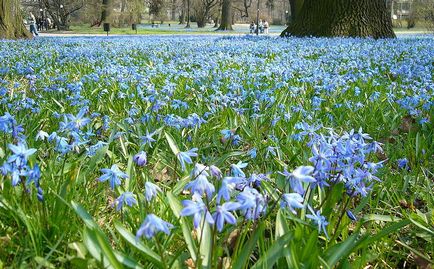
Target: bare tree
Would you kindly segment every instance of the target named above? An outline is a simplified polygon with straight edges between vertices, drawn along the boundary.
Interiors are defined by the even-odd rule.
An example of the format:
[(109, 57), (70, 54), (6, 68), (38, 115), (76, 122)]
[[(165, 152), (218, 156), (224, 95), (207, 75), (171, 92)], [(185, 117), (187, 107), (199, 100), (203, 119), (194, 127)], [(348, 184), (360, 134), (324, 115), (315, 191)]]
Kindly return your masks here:
[(55, 23), (58, 30), (69, 30), (69, 16), (84, 7), (85, 3), (84, 0), (41, 0), (43, 4), (47, 11), (53, 19)]
[(222, 9), (221, 22), (219, 28), (216, 30), (222, 30), (224, 31), (229, 30), (233, 30), (232, 25), (232, 0), (223, 0), (222, 3)]
[(206, 22), (209, 18), (212, 10), (219, 4), (219, 0), (197, 0), (194, 2), (194, 6), (193, 8), (195, 12), (196, 21), (199, 29), (205, 27), (206, 23)]

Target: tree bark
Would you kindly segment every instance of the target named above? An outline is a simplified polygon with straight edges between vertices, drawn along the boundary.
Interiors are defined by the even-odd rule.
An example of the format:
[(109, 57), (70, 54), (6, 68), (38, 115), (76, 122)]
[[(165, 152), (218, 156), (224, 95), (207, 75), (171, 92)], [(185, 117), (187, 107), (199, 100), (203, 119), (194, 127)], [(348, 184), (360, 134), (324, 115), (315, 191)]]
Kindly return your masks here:
[(221, 22), (219, 28), (216, 30), (233, 30), (232, 25), (232, 11), (231, 0), (223, 0), (222, 5), (222, 9)]
[(303, 5), (304, 0), (290, 0), (291, 19), (293, 22), (294, 20), (300, 12)]
[(111, 14), (111, 0), (103, 0), (102, 3), (101, 21), (101, 23), (108, 22), (109, 22), (109, 18)]
[(22, 17), (21, 17), (19, 0), (0, 0), (0, 39), (11, 39), (26, 38), (30, 38), (31, 35), (24, 25)]
[(305, 0), (299, 14), (296, 13), (296, 18), (281, 34), (281, 36), (322, 36), (326, 37), (337, 36), (360, 37), (387, 38), (394, 38), (395, 35), (393, 31), (391, 19), (384, 0)]
[(184, 24), (185, 22), (185, 12), (186, 0), (182, 0), (182, 5), (181, 12), (179, 20), (179, 24)]

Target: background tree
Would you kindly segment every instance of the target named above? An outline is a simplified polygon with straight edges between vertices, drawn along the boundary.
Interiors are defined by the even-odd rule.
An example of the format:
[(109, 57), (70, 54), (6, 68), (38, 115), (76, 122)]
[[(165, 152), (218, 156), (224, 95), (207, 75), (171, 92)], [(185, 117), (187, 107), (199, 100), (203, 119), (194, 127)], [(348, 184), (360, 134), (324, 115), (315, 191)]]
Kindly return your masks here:
[(208, 20), (213, 9), (219, 4), (219, 0), (196, 0), (194, 3), (193, 8), (195, 12), (195, 16), (198, 28), (202, 28), (205, 27), (206, 23)]
[(150, 0), (146, 3), (148, 4), (150, 19), (151, 17), (151, 23), (154, 23), (156, 19), (157, 20), (160, 20), (161, 22), (162, 23), (166, 17), (165, 11), (166, 12), (167, 11), (166, 8), (165, 1), (163, 0)]
[(42, 3), (47, 11), (53, 19), (56, 26), (58, 30), (69, 30), (69, 19), (70, 15), (74, 13), (83, 8), (85, 4), (84, 0), (42, 0)]
[(296, 12), (295, 20), (282, 32), (281, 36), (344, 36), (359, 37), (390, 38), (395, 37), (392, 26), (390, 11), (388, 11), (384, 0), (305, 0), (301, 8), (299, 13)]
[(20, 9), (20, 4), (18, 0), (0, 0), (0, 39), (7, 39), (26, 38), (30, 38), (31, 36), (24, 24)]
[(232, 25), (232, 1), (230, 0), (224, 0), (222, 1), (222, 5), (221, 22), (219, 28), (216, 30), (222, 30), (224, 31), (229, 30), (233, 30)]

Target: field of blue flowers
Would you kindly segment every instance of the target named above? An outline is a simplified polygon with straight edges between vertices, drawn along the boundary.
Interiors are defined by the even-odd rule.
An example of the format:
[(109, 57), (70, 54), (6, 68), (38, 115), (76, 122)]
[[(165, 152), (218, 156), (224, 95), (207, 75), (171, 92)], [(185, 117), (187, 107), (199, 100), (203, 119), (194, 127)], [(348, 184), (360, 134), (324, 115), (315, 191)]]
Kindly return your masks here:
[(289, 39), (238, 37), (152, 37), (79, 38), (44, 38), (28, 41), (1, 41), (0, 49), (0, 268), (339, 268), (426, 268), (433, 263), (434, 245), (434, 39), (416, 38), (389, 40), (351, 39)]

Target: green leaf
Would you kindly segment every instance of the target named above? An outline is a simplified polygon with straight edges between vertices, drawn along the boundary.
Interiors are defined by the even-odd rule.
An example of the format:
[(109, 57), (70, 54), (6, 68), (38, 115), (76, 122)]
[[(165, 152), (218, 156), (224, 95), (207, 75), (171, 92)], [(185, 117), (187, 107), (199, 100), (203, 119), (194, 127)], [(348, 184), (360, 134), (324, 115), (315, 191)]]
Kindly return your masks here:
[(91, 229), (99, 229), (99, 227), (93, 219), (91, 215), (80, 205), (73, 201), (71, 201), (71, 206), (84, 222), (87, 227)]
[(168, 133), (165, 132), (165, 134), (166, 140), (167, 140), (172, 151), (175, 155), (176, 157), (180, 151), (175, 142), (173, 137)]
[(150, 248), (137, 239), (133, 234), (126, 229), (120, 224), (116, 222), (115, 227), (116, 229), (122, 237), (124, 239), (131, 245), (141, 252), (147, 259), (155, 265), (160, 268), (162, 268), (161, 257), (157, 254)]
[(263, 222), (260, 222), (258, 228), (254, 230), (252, 234), (247, 242), (242, 248), (238, 256), (234, 258), (233, 269), (241, 269), (247, 266), (250, 256), (253, 251), (255, 247), (259, 237), (263, 235), (264, 227), (264, 226)]
[(206, 221), (202, 221), (202, 225), (199, 227), (198, 232), (198, 238), (200, 238), (200, 247), (199, 247), (202, 265), (203, 268), (211, 268), (212, 252), (211, 254), (212, 248), (212, 232), (210, 226)]
[[(263, 268), (272, 268), (274, 265), (278, 260), (279, 259), (285, 255), (291, 255), (291, 251), (284, 251), (286, 250), (288, 246), (287, 245), (290, 240), (293, 239), (293, 233), (290, 232), (277, 239), (265, 253), (264, 255), (261, 255), (260, 259), (255, 263), (253, 267), (251, 267), (252, 269)], [(298, 265), (291, 264), (290, 268), (298, 268)]]
[(52, 268), (54, 269), (55, 267), (54, 265), (42, 257), (38, 256), (37, 255), (34, 259), (38, 265), (40, 265), (42, 267), (51, 269)]
[(197, 249), (192, 238), (191, 233), (191, 229), (187, 222), (186, 223), (186, 219), (180, 217), (180, 213), (182, 209), (182, 205), (181, 204), (178, 200), (171, 192), (167, 192), (166, 194), (168, 201), (169, 204), (174, 214), (179, 220), (182, 229), (183, 235), (183, 236), (192, 259), (195, 263), (197, 261), (196, 250)]
[(117, 251), (114, 252), (117, 259), (125, 266), (129, 268), (136, 269), (141, 269), (144, 267), (141, 267), (138, 263), (138, 262), (123, 254)]
[(110, 268), (120, 269), (124, 267), (119, 263), (111, 248), (102, 236), (100, 235), (98, 231), (85, 227), (83, 234), (83, 239), (84, 243), (92, 256), (97, 260), (102, 263), (105, 268), (109, 267)]
[(386, 236), (394, 232), (398, 232), (399, 229), (411, 223), (410, 222), (407, 218), (396, 223), (394, 223), (384, 228), (378, 233), (374, 235), (367, 237), (366, 237), (362, 240), (360, 240), (360, 244), (359, 244), (357, 249), (359, 249), (367, 246), (373, 243), (374, 242), (378, 241), (385, 236)]
[(357, 237), (360, 235), (357, 233), (355, 233), (349, 237), (344, 241), (333, 246), (326, 251), (325, 256), (327, 257), (326, 261), (330, 268), (332, 268), (342, 259), (346, 258), (349, 254), (353, 252), (353, 250), (357, 245)]
[(284, 235), (289, 233), (289, 227), (287, 222), (285, 218), (281, 209), (279, 209), (277, 213), (275, 227), (275, 240)]

